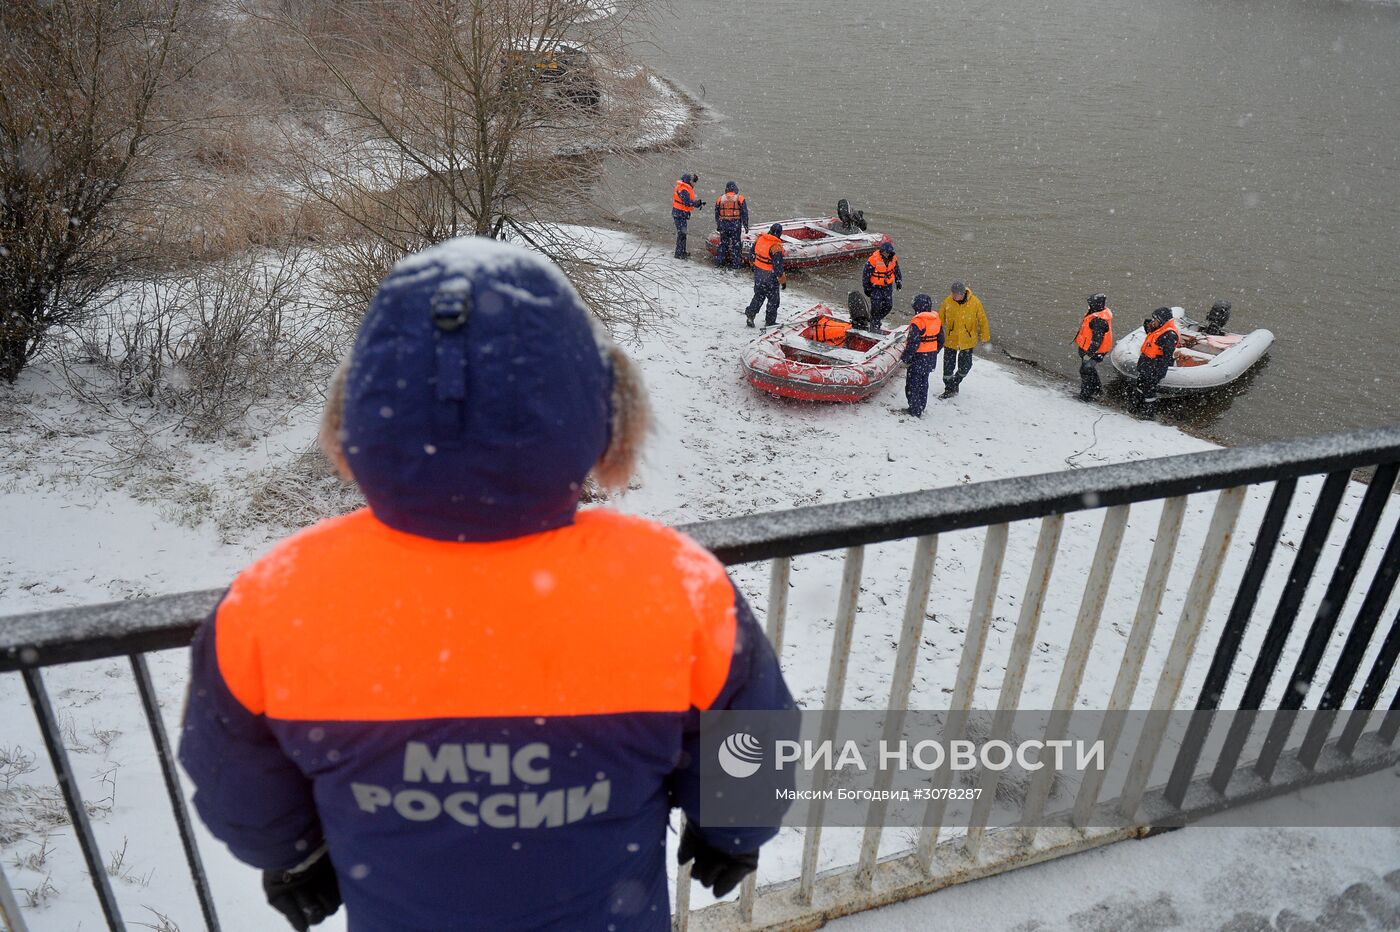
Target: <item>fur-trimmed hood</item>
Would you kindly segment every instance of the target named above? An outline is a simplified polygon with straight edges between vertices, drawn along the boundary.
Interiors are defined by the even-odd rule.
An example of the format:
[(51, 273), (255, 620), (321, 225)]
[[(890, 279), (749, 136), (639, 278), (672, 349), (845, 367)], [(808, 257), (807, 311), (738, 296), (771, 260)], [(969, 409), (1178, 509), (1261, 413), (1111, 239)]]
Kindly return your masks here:
[(637, 374), (591, 317), (567, 278), (545, 258), (523, 248), (477, 236), (447, 241), (401, 260), (381, 284), (329, 401), (322, 439), (333, 462), (352, 473), (378, 519), (397, 530), (442, 541), (493, 541), (546, 531), (572, 523), (585, 477), (596, 467), (604, 483), (625, 484), (645, 423), (645, 403)]

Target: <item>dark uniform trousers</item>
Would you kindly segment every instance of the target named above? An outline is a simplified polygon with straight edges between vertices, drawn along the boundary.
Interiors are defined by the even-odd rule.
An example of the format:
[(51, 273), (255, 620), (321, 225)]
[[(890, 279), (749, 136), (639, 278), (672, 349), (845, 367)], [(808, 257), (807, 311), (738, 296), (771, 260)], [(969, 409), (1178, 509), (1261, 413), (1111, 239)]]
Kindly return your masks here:
[(916, 353), (906, 370), (905, 393), (910, 413), (916, 416), (921, 415), (927, 404), (929, 380), (937, 365), (938, 352)]
[(944, 348), (943, 378), (945, 389), (956, 390), (969, 372), (973, 362), (973, 349), (953, 350)]

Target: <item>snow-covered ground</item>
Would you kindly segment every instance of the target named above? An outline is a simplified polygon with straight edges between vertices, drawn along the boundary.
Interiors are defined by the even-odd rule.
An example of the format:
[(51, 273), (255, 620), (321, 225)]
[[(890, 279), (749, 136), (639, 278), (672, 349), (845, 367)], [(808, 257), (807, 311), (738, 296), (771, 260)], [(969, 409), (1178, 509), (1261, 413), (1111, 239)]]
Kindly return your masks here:
[[(655, 403), (657, 426), (635, 488), (612, 506), (675, 524), (1206, 449), (1210, 445), (1172, 429), (1085, 404), (1023, 372), (980, 356), (957, 399), (933, 402), (922, 420), (908, 418), (898, 382), (860, 406), (819, 406), (781, 401), (755, 392), (740, 377), (739, 352), (755, 335), (739, 314), (751, 292), (747, 274), (715, 271), (705, 262), (675, 262), (658, 250), (642, 246), (652, 261), (650, 280), (665, 320), (628, 347), (641, 364)], [(69, 397), (55, 368), (40, 362), (0, 399), (0, 521), (0, 598), (7, 613), (221, 585), (289, 528), (272, 505), (251, 522), (239, 502), (309, 448), (315, 429), (316, 405), (271, 406), (254, 414), (255, 429), (241, 441), (199, 445), (150, 429), (134, 450), (119, 417), (96, 418), (88, 403)], [(200, 925), (126, 663), (107, 661), (53, 669), (47, 675), (104, 851), (124, 852), (109, 870), (128, 922)], [(0, 722), (0, 845), (7, 873), (35, 929), (92, 928), (98, 914), (72, 835), (53, 814), (57, 796), (19, 678), (0, 677), (0, 702), (16, 713)], [(913, 543), (908, 541), (868, 548), (844, 708), (879, 708), (885, 705)], [(946, 708), (980, 555), (982, 531), (946, 534), (940, 545), (912, 708)], [(1108, 873), (1134, 871), (1138, 851), (1155, 848), (1219, 870), (1260, 840), (1231, 829), (1189, 829), (1167, 838), (1112, 849), (929, 897), (930, 909), (965, 901), (968, 928), (1042, 928), (983, 923), (975, 906), (1089, 863)], [(822, 705), (841, 554), (818, 554), (796, 559), (783, 660), (794, 693), (806, 708)], [(1049, 707), (1103, 513), (1070, 515), (1024, 694), (1023, 708)], [(1117, 670), (1161, 506), (1134, 508), (1080, 699), (1082, 708), (1102, 708)], [(1014, 525), (975, 704), (994, 706), (1037, 531), (1034, 522)], [(1192, 496), (1166, 600), (1135, 704), (1146, 706), (1171, 638), (1215, 497)], [(268, 928), (256, 877), (206, 837), (203, 849), (228, 930)], [(1400, 867), (1394, 831), (1338, 835), (1298, 831), (1294, 848), (1324, 861), (1333, 846), (1349, 847), (1356, 863)], [(1269, 491), (1251, 491), (1200, 644), (1213, 646)], [(1276, 600), (1319, 481), (1302, 482), (1260, 604)], [(178, 650), (150, 658), (171, 726), (181, 705), (185, 658)], [(801, 834), (787, 829), (763, 856), (762, 882), (796, 876)], [(1313, 909), (1284, 873), (1265, 871), (1240, 883), (1259, 884), (1255, 901)], [(1175, 908), (1184, 923), (1085, 925), (1067, 908), (1060, 928), (1201, 927), (1196, 918), (1227, 919), (1220, 907)], [(825, 835), (822, 868), (854, 862), (854, 829)], [(1351, 490), (1316, 577), (1329, 575), (1361, 493)], [(766, 595), (766, 566), (735, 567), (734, 576), (761, 614)], [(1237, 698), (1264, 625), (1256, 618), (1223, 705)], [(835, 295), (804, 294), (797, 274), (783, 300), (785, 315)], [(1211, 649), (1203, 645), (1186, 675), (1188, 693), (1200, 683)], [(909, 846), (908, 831), (887, 831), (883, 854)], [(1299, 617), (1310, 620), (1323, 586), (1315, 583)], [(1140, 889), (1171, 889), (1171, 875), (1150, 867), (1155, 883)], [(1358, 578), (1369, 581), (1379, 554), (1374, 546)], [(900, 923), (929, 928), (929, 917), (911, 911)], [(1376, 538), (1387, 538), (1396, 519), (1393, 503)], [(639, 246), (620, 234), (597, 234), (613, 245)], [(907, 303), (922, 286), (912, 281), (899, 295)]]

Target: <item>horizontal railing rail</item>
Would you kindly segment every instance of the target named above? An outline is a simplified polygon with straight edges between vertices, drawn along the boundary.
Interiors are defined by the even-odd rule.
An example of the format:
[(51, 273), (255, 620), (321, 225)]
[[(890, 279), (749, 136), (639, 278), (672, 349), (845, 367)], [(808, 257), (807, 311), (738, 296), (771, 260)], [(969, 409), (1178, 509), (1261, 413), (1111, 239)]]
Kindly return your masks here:
[[(728, 565), (747, 563), (1172, 497), (1268, 481), (1363, 468), (1400, 458), (1400, 426), (1231, 448), (822, 505), (683, 525), (681, 529)], [(197, 625), (211, 613), (223, 591), (214, 589), (0, 617), (0, 672), (179, 647), (188, 644)]]
[[(822, 817), (804, 830), (800, 877), (759, 888), (751, 875), (737, 904), (721, 903), (691, 912), (688, 868), (677, 876), (676, 924), (709, 928), (813, 927), (827, 918), (929, 892), (940, 887), (1140, 834), (1141, 826), (1225, 808), (1321, 780), (1362, 773), (1394, 761), (1400, 694), (1370, 732), (1400, 654), (1400, 614), (1382, 636), (1382, 617), (1400, 574), (1400, 521), (1383, 547), (1372, 548), (1400, 471), (1400, 426), (1015, 478), (687, 525), (681, 529), (729, 565), (771, 561), (765, 631), (782, 659), (794, 557), (844, 550), (823, 705), (822, 733), (834, 732), (843, 706), (870, 544), (914, 543), (894, 643), (887, 709), (909, 708), (942, 534), (985, 528), (974, 581), (958, 631), (963, 641), (951, 690), (944, 739), (959, 738), (974, 704), (980, 671), (1003, 669), (993, 733), (1004, 738), (1021, 699), (1043, 612), (1076, 603), (1045, 738), (1060, 738), (1084, 695), (1086, 669), (1135, 504), (1161, 503), (1145, 571), (1106, 711), (1128, 710), (1140, 685), (1149, 685), (1146, 660), (1167, 592), (1176, 591), (1181, 606), (1148, 708), (1189, 712), (1190, 723), (1179, 743), (1166, 741), (1165, 725), (1149, 720), (1136, 740), (1120, 797), (1104, 801), (1102, 776), (1085, 778), (1069, 810), (1046, 813), (1053, 793), (1046, 770), (1028, 785), (1017, 831), (989, 828), (990, 803), (975, 808), (964, 835), (948, 831), (943, 805), (930, 804), (913, 850), (881, 857), (881, 810), (876, 807), (848, 866), (821, 871)], [(44, 667), (117, 657), (129, 658), (206, 925), (219, 928), (144, 654), (184, 646), (221, 597), (219, 589), (0, 617), (0, 670), (22, 676), (106, 923), (115, 930), (123, 924), (43, 677)], [(1221, 615), (1208, 673), (1196, 693), (1185, 682), (1250, 491), (1272, 485), (1228, 610)], [(1039, 519), (1040, 528), (1005, 656), (988, 660), (988, 644), (999, 590), (1008, 576), (1009, 525)], [(1270, 570), (1287, 563), (1286, 580), (1250, 666), (1242, 698), (1223, 742), (1206, 746), (1233, 668), (1250, 658), (1242, 646)], [(1277, 707), (1285, 713), (1302, 709), (1312, 683), (1325, 684), (1301, 747), (1291, 744), (1292, 718), (1273, 717), (1258, 759), (1240, 764), (1255, 718), (1281, 671), (1291, 676)], [(1093, 559), (1070, 569), (1083, 590), (1060, 595), (1052, 584), (1068, 514), (1102, 512)], [(1191, 544), (1189, 581), (1171, 582), (1189, 495), (1215, 492), (1207, 529)], [(1285, 555), (1276, 548), (1289, 515), (1298, 507), (1311, 511), (1300, 538)], [(24, 929), (5, 878), (0, 870), (0, 912), (14, 930)], [(1338, 521), (1348, 526), (1334, 566), (1322, 557)], [(1326, 476), (1309, 502), (1295, 501), (1301, 479)], [(1308, 602), (1309, 584), (1322, 567), (1330, 567), (1326, 592)], [(1301, 645), (1289, 638), (1306, 604), (1314, 614)], [(1107, 723), (1101, 735), (1111, 755), (1128, 738)], [(1169, 781), (1152, 786), (1155, 762), (1172, 754)], [(1350, 481), (1354, 470), (1375, 470), (1362, 496)], [(1344, 612), (1351, 592), (1367, 589), (1354, 613)], [(1107, 807), (1119, 814), (1110, 826), (1092, 819)], [(996, 777), (982, 778), (987, 801), (997, 793)]]

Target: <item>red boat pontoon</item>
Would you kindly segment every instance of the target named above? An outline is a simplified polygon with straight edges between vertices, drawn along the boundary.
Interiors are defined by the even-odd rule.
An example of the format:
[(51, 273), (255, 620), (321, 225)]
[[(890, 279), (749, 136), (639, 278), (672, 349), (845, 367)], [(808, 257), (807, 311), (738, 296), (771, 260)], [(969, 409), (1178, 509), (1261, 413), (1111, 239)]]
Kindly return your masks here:
[[(838, 216), (825, 218), (801, 218), (753, 223), (750, 232), (742, 235), (742, 255), (746, 263), (750, 261), (752, 247), (759, 234), (767, 231), (774, 221), (783, 225), (784, 267), (789, 270), (816, 266), (849, 259), (865, 260), (877, 247), (885, 234), (867, 231), (863, 213), (850, 211), (844, 198), (838, 205)], [(718, 254), (719, 233), (714, 231), (706, 238), (706, 247), (712, 257)]]
[(764, 334), (745, 351), (742, 363), (747, 380), (758, 389), (780, 396), (810, 401), (855, 402), (864, 400), (879, 392), (899, 368), (899, 358), (907, 338), (907, 325), (888, 331), (849, 330), (840, 344), (820, 341), (823, 320), (847, 323), (848, 319), (825, 304), (818, 304)]

